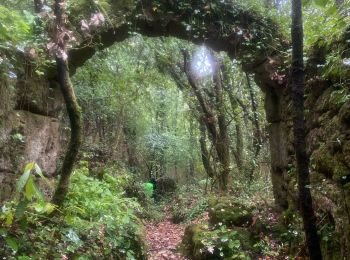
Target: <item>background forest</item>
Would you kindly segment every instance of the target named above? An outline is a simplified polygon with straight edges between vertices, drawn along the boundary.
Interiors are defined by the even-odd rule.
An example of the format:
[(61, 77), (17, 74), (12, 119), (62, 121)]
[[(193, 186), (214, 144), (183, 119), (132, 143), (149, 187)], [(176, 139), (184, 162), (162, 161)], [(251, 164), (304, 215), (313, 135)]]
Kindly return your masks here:
[(232, 0), (226, 1), (119, 0), (0, 0), (0, 256), (4, 259), (289, 259), (350, 259), (350, 38), (350, 2), (346, 0)]

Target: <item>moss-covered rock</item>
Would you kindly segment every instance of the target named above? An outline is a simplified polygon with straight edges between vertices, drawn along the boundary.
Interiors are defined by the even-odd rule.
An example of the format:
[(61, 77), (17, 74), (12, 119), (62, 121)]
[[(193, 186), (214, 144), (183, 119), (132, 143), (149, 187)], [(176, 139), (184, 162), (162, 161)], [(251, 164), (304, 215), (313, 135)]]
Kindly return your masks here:
[(256, 236), (251, 233), (247, 228), (237, 228), (231, 229), (221, 226), (220, 228), (212, 229), (205, 225), (191, 225), (186, 228), (184, 237), (182, 242), (181, 249), (184, 254), (191, 259), (196, 260), (206, 260), (229, 259), (250, 259), (259, 254), (254, 246), (258, 241)]
[(214, 197), (209, 199), (209, 221), (211, 225), (216, 225), (220, 223), (229, 227), (233, 227), (234, 226), (238, 227), (249, 226), (253, 220), (253, 216), (252, 209), (236, 201), (229, 197)]
[(203, 259), (205, 258), (201, 258), (201, 254), (198, 254), (198, 248), (199, 248), (203, 247), (203, 243), (202, 245), (198, 238), (198, 234), (205, 230), (204, 226), (197, 224), (199, 225), (191, 225), (186, 227), (181, 245), (181, 251), (187, 256), (192, 258), (193, 259)]

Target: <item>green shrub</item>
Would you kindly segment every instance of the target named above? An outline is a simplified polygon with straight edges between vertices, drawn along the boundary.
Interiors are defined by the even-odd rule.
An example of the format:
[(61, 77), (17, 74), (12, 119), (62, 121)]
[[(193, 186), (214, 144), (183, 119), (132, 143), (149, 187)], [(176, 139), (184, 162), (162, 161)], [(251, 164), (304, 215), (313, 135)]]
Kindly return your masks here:
[[(1, 223), (0, 233), (2, 237), (0, 241), (0, 256), (11, 256), (15, 259), (50, 259), (67, 257), (73, 259), (145, 259), (144, 231), (141, 223), (135, 215), (135, 211), (140, 210), (140, 205), (133, 199), (124, 197), (123, 185), (125, 181), (125, 176), (114, 177), (108, 174), (104, 175), (104, 180), (100, 181), (88, 176), (88, 168), (82, 167), (74, 172), (71, 179), (71, 188), (60, 215), (50, 218), (33, 210), (29, 207), (20, 219), (15, 219), (12, 224), (6, 223), (6, 218), (0, 219)], [(4, 206), (2, 216), (7, 212), (4, 208), (13, 209), (16, 205), (12, 201)]]

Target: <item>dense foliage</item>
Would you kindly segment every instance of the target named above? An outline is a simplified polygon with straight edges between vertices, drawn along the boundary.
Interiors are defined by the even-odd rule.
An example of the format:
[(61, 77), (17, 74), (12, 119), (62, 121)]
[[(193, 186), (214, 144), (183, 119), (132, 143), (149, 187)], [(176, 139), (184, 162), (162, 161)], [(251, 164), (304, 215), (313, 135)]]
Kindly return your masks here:
[[(1, 204), (0, 215), (0, 256), (9, 259), (138, 259), (176, 257), (175, 250), (192, 259), (280, 259), (312, 256), (305, 220), (299, 214), (303, 189), (309, 195), (309, 205), (316, 205), (312, 219), (314, 238), (319, 238), (324, 259), (350, 258), (349, 193), (350, 185), (349, 145), (350, 9), (350, 0), (302, 0), (303, 26), (293, 26), (305, 31), (291, 37), (291, 8), (301, 1), (283, 0), (136, 1), (88, 0), (69, 1), (59, 0), (9, 0), (0, 2), (0, 185)], [(300, 182), (306, 175), (300, 172), (300, 151), (304, 158), (304, 173), (310, 174), (311, 181)], [(289, 69), (296, 62), (293, 41), (299, 43), (299, 68)], [(164, 237), (171, 242), (173, 230), (175, 234), (173, 244), (162, 247)], [(292, 123), (298, 117), (299, 126)], [(155, 234), (155, 239), (150, 239), (150, 233)]]
[[(3, 206), (2, 220), (4, 220), (1, 231), (4, 241), (0, 254), (14, 257), (16, 259), (56, 258), (82, 256), (78, 259), (102, 258), (110, 256), (120, 259), (126, 257), (130, 259), (143, 259), (146, 247), (143, 241), (144, 232), (140, 220), (135, 216), (136, 212), (141, 211), (141, 207), (136, 200), (124, 196), (124, 188), (132, 182), (128, 173), (117, 173), (107, 169), (103, 182), (89, 176), (89, 170), (83, 165), (73, 173), (71, 189), (66, 203), (60, 211), (63, 216), (51, 218), (48, 214), (53, 210), (39, 207), (41, 205), (30, 201), (26, 210), (21, 209), (21, 202), (16, 206), (15, 202), (9, 202)], [(25, 197), (30, 195), (30, 188), (26, 188)], [(14, 219), (10, 216), (11, 212), (15, 212)], [(18, 185), (22, 186), (20, 178)]]

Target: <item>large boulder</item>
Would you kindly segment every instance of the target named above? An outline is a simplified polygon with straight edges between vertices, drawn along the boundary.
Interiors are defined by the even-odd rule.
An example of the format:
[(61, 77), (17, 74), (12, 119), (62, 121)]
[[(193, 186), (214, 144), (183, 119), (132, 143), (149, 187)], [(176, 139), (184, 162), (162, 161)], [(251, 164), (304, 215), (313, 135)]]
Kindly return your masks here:
[(209, 210), (209, 223), (214, 226), (219, 224), (221, 225), (225, 225), (229, 227), (246, 227), (250, 225), (253, 221), (253, 210), (250, 208), (236, 201), (230, 197), (213, 197), (208, 200)]
[(2, 122), (0, 130), (0, 184), (1, 186), (0, 201), (7, 199), (13, 194), (16, 181), (21, 174), (26, 163), (31, 162), (36, 162), (47, 176), (54, 176), (57, 166), (57, 160), (61, 149), (59, 125), (58, 119), (31, 113), (31, 112), (19, 110), (14, 110), (7, 115)]
[(202, 224), (189, 225), (185, 230), (184, 236), (180, 248), (182, 253), (190, 259), (197, 260), (208, 260), (231, 259), (251, 259), (259, 254), (257, 247), (253, 246), (258, 242), (258, 238), (247, 229), (241, 228), (230, 229), (225, 227), (214, 229)]

